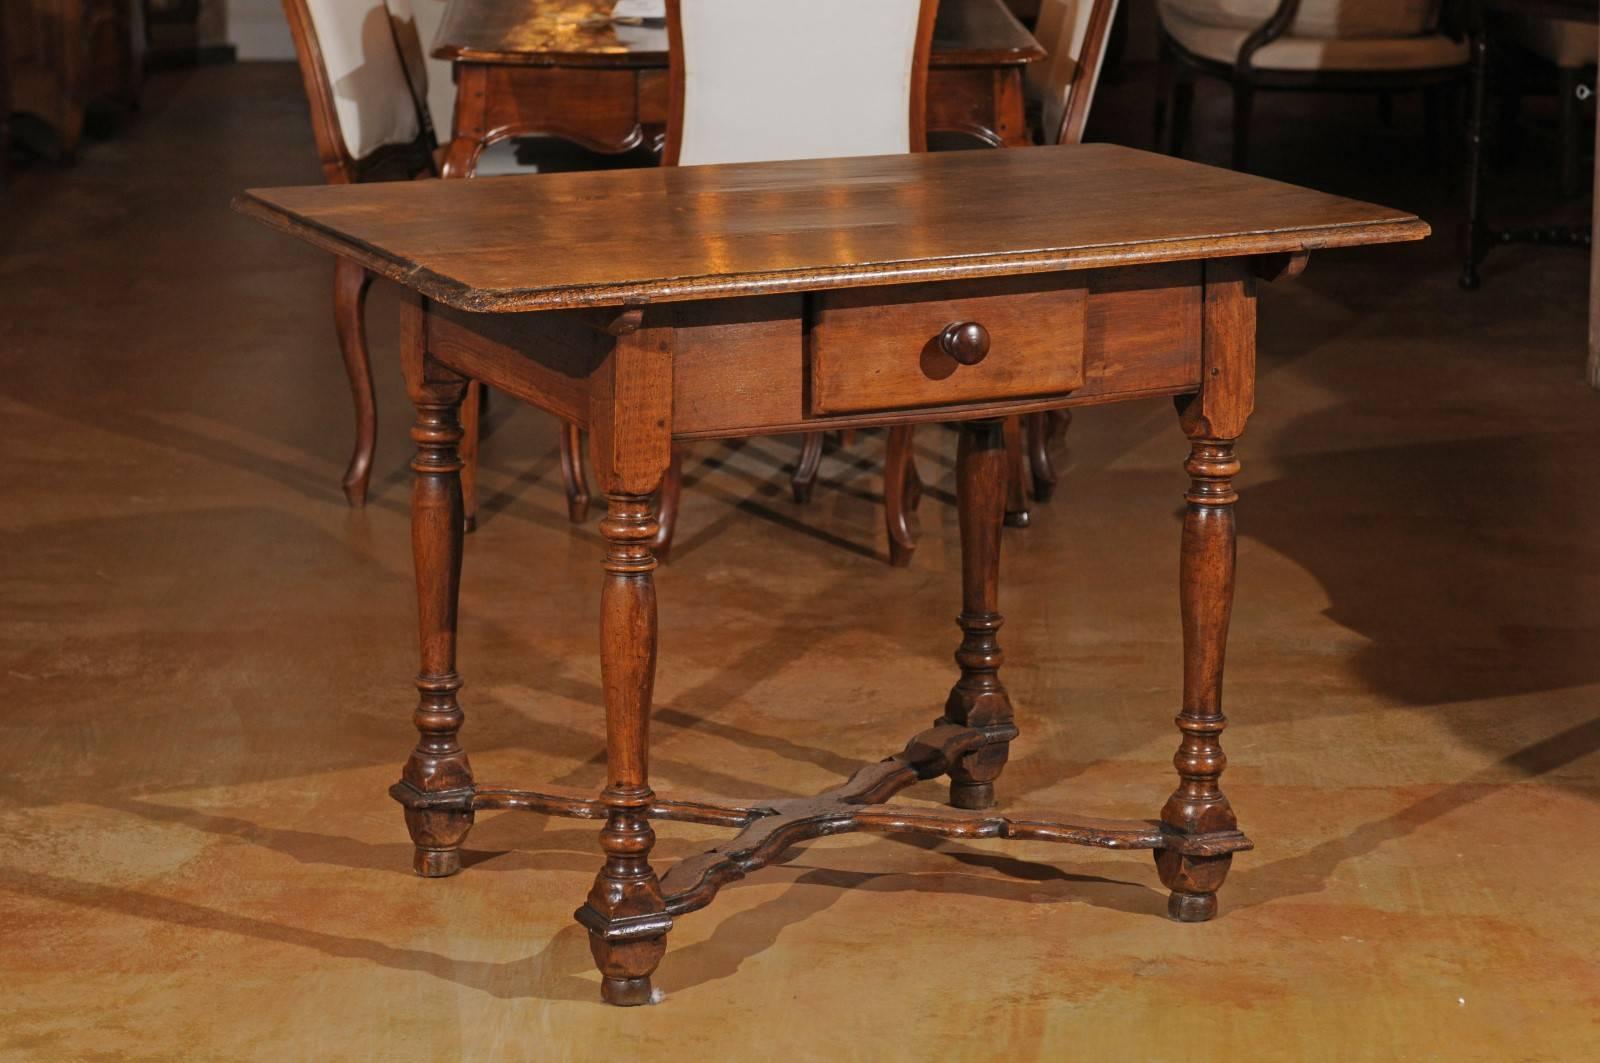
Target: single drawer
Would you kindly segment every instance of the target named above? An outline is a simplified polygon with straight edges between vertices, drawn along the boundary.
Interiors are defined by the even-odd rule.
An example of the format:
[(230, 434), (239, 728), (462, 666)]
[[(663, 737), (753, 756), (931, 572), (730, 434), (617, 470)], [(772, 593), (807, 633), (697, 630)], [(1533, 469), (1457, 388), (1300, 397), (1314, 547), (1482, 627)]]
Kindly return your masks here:
[(820, 293), (811, 302), (807, 344), (810, 373), (809, 414), (816, 416), (1062, 394), (1083, 386), (1087, 293), (1082, 273), (1058, 273), (975, 281), (860, 288)]

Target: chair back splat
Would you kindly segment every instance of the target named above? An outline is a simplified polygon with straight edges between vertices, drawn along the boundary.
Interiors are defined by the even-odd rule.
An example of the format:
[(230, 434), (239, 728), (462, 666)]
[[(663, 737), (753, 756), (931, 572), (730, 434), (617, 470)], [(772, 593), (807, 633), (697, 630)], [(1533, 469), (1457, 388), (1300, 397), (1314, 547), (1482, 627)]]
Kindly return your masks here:
[(1049, 53), (1044, 63), (1031, 64), (1025, 72), (1030, 95), (1040, 102), (1043, 143), (1081, 143), (1106, 54), (1108, 43), (1119, 0), (1043, 0), (1035, 35)]
[(669, 166), (891, 154), (925, 150), (926, 78), (938, 0), (667, 0), (671, 62), (671, 108), (665, 159)]

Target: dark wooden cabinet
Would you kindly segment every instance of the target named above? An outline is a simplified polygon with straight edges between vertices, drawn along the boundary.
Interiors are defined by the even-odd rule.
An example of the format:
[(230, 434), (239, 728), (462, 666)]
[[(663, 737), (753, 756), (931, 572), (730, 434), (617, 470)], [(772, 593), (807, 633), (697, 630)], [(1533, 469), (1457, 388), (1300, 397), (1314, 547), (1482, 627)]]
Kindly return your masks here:
[[(126, 108), (137, 106), (143, 70), (143, 16), (136, 0), (7, 0), (0, 8), (0, 59), (5, 67), (0, 80), (10, 92), (6, 116), (28, 115), (53, 133), (53, 143), (39, 142), (36, 146), (67, 159), (73, 158), (82, 136), (87, 113), (97, 103)], [(26, 123), (12, 120), (13, 134), (21, 138)]]

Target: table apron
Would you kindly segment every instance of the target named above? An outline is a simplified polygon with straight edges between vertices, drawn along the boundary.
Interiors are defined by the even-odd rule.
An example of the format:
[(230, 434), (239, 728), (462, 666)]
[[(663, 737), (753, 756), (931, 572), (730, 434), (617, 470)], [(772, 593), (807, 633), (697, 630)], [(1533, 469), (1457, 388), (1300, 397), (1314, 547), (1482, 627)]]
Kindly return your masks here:
[[(655, 320), (669, 323), (672, 340), (672, 435), (680, 439), (708, 439), (930, 421), (954, 421), (1197, 391), (1201, 382), (1204, 264), (1189, 262), (1051, 274), (1071, 300), (1041, 303), (1037, 274), (1010, 288), (955, 282), (851, 290), (851, 311), (872, 318), (881, 304), (884, 335), (856, 346), (860, 356), (843, 377), (860, 395), (844, 414), (820, 411), (814, 393), (822, 343), (816, 322), (831, 293), (745, 297), (661, 305), (648, 310)], [(430, 356), (461, 373), (587, 429), (594, 381), (609, 357), (618, 310), (577, 310), (509, 314), (473, 313), (429, 303), (427, 342)], [(955, 366), (917, 378), (946, 316), (965, 319), (967, 309), (993, 325), (997, 344), (983, 365)], [(849, 345), (827, 357), (849, 358)]]

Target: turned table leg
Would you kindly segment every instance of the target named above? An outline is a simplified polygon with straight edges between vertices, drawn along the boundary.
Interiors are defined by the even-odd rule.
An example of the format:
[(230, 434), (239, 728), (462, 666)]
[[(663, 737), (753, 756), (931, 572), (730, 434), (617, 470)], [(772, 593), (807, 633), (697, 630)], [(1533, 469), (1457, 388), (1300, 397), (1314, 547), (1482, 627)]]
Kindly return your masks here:
[[(1161, 819), (1168, 827), (1188, 835), (1237, 830), (1236, 816), (1219, 785), (1227, 761), (1219, 740), (1226, 726), (1221, 697), (1225, 648), (1234, 591), (1236, 540), (1233, 479), (1239, 468), (1230, 440), (1194, 440), (1186, 468), (1191, 478), (1183, 530), (1180, 575), (1184, 654), (1183, 706), (1176, 723), (1183, 736), (1174, 763), (1181, 781), (1161, 811)], [(1216, 892), (1226, 877), (1233, 856), (1193, 857), (1162, 850), (1155, 856), (1161, 880), (1171, 891), (1169, 913), (1179, 921), (1207, 921), (1217, 913)]]
[(658, 530), (650, 495), (608, 495), (608, 512), (601, 525), (607, 548), (602, 606), (601, 661), (606, 703), (608, 783), (601, 796), (608, 818), (599, 838), (606, 860), (577, 918), (590, 932), (591, 951), (602, 975), (602, 999), (616, 1005), (644, 1005), (651, 1000), (650, 976), (664, 955), (670, 918), (666, 916), (659, 881), (648, 859), (655, 838), (647, 814), (654, 796), (647, 782), (648, 726), (656, 656), (656, 604), (652, 573), (656, 564), (650, 545)]
[(648, 784), (649, 723), (657, 654), (657, 612), (653, 574), (657, 564), (653, 547), (659, 531), (655, 497), (675, 460), (671, 439), (672, 330), (670, 323), (646, 325), (646, 311), (634, 309), (621, 313), (608, 330), (615, 338), (614, 348), (592, 378), (590, 443), (595, 473), (608, 504), (600, 529), (607, 545), (601, 607), (600, 656), (606, 720), (607, 783), (600, 797), (607, 818), (599, 838), (605, 861), (576, 919), (588, 930), (592, 954), (602, 976), (602, 999), (614, 1005), (645, 1005), (652, 1000), (651, 976), (665, 952), (671, 917), (666, 913), (661, 886), (648, 858), (655, 839), (648, 815), (654, 796)]
[[(1226, 760), (1219, 741), (1226, 724), (1222, 706), (1223, 664), (1234, 590), (1235, 552), (1234, 478), (1239, 470), (1233, 446), (1244, 429), (1254, 405), (1256, 302), (1254, 267), (1246, 261), (1207, 262), (1204, 307), (1203, 383), (1199, 394), (1176, 399), (1180, 421), (1192, 448), (1185, 467), (1190, 478), (1182, 537), (1180, 589), (1184, 655), (1182, 706), (1176, 722), (1183, 737), (1174, 759), (1180, 783), (1163, 807), (1160, 819), (1170, 831), (1188, 835), (1237, 830), (1235, 813), (1219, 786)], [(1180, 921), (1206, 921), (1217, 914), (1217, 892), (1228, 872), (1232, 855), (1192, 856), (1159, 849), (1155, 857), (1161, 881), (1170, 890), (1169, 913)]]
[(465, 797), (449, 808), (406, 802), (405, 818), (415, 847), (414, 870), (426, 877), (444, 877), (460, 870), (460, 847), (474, 821), (471, 803), (472, 772), (457, 736), (464, 717), (456, 696), (462, 685), (455, 659), (458, 602), (463, 542), (463, 507), (459, 448), (463, 433), (458, 413), (469, 382), (415, 349), (417, 329), (408, 330), (407, 380), (418, 413), (411, 435), (418, 448), (413, 462), (412, 535), (419, 612), (420, 668), (416, 683), (420, 698), (414, 717), (420, 740), (402, 770), (402, 786), (422, 796), (453, 792)]
[[(1013, 715), (1008, 695), (997, 674), (1004, 659), (996, 638), (1003, 621), (998, 609), (999, 550), (1007, 487), (1008, 453), (1001, 420), (963, 422), (958, 449), (958, 496), (963, 578), (963, 610), (957, 621), (964, 635), (955, 657), (962, 674), (948, 697), (942, 722), (977, 728), (1010, 727)], [(951, 768), (950, 804), (962, 809), (984, 809), (995, 805), (994, 783), (1007, 761), (1008, 743), (996, 742), (966, 755)]]

